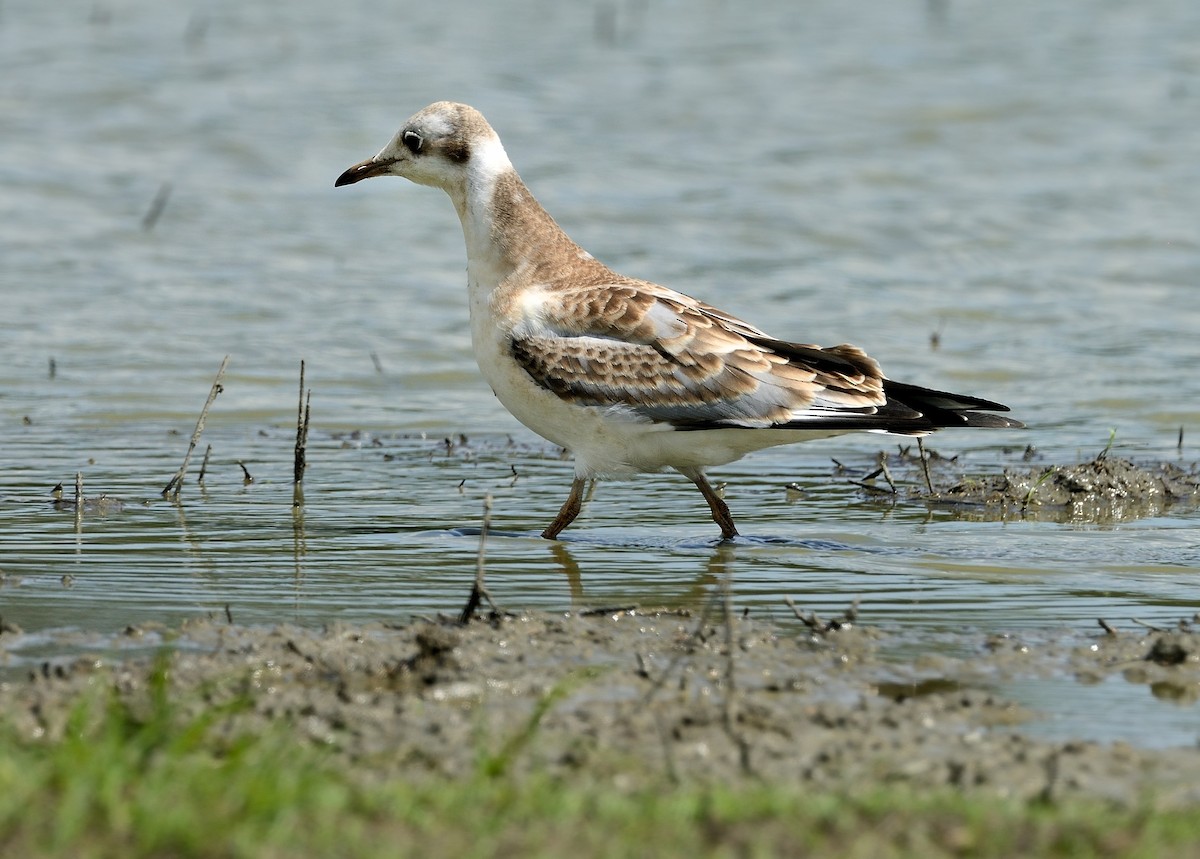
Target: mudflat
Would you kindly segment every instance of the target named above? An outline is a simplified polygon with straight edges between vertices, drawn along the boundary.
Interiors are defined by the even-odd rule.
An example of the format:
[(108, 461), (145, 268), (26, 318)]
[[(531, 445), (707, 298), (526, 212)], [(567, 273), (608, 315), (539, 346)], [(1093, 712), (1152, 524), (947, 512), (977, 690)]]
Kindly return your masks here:
[[(111, 655), (113, 645), (61, 635), (58, 645), (75, 645), (84, 655), (12, 671), (2, 686), (5, 719), (30, 740), (59, 736), (76, 701), (96, 687), (110, 688), (134, 706), (148, 697), (154, 671), (164, 672), (172, 701), (186, 714), (234, 705), (210, 729), (229, 736), (284, 724), (302, 742), (330, 748), (363, 778), (460, 776), (476, 772), (482, 760), (501, 761), (506, 769), (638, 788), (662, 782), (728, 783), (743, 779), (853, 793), (885, 785), (961, 791), (1019, 799), (1093, 798), (1138, 807), (1177, 808), (1200, 803), (1200, 748), (1148, 749), (1128, 744), (1036, 739), (1018, 729), (1039, 714), (991, 691), (1004, 678), (1056, 676), (1091, 685), (1118, 674), (1154, 695), (1187, 702), (1200, 698), (1200, 636), (1186, 620), (1175, 629), (1115, 628), (1048, 634), (991, 635), (963, 633), (950, 657), (942, 639), (937, 654), (922, 654), (916, 635), (862, 625), (852, 611), (835, 621), (803, 616), (804, 624), (784, 625), (739, 614), (726, 618), (719, 603), (702, 615), (625, 607), (574, 613), (490, 613), (464, 625), (448, 618), (315, 629), (292, 626), (250, 627), (208, 617), (178, 629), (129, 627), (122, 636), (143, 654), (115, 659), (86, 653), (90, 646)], [(0, 638), (0, 661), (7, 646), (19, 653), (22, 633), (11, 627)]]

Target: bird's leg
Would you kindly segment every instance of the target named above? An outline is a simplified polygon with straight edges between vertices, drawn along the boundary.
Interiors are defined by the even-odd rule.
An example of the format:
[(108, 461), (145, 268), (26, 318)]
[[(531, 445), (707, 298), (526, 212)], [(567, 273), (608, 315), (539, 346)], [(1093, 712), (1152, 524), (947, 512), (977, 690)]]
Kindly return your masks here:
[(586, 483), (586, 478), (576, 477), (571, 486), (570, 494), (554, 520), (541, 534), (543, 538), (553, 540), (577, 517), (581, 509), (583, 493)]
[(730, 540), (738, 535), (730, 510), (724, 501), (711, 486), (703, 472), (697, 469), (678, 470), (693, 482), (703, 495), (711, 510), (713, 519), (720, 526), (723, 540)]

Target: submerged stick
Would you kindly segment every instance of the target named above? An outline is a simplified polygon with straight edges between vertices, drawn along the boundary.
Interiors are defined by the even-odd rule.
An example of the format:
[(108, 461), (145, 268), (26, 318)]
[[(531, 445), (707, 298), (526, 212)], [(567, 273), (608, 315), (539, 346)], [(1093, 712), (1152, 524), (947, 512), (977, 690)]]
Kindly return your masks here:
[(208, 411), (216, 397), (223, 389), (221, 381), (229, 360), (228, 354), (223, 360), (210, 390), (207, 400), (202, 410), (191, 438), (187, 452), (180, 468), (164, 488), (161, 494), (165, 498), (173, 494), (177, 498), (191, 458), (204, 427)]

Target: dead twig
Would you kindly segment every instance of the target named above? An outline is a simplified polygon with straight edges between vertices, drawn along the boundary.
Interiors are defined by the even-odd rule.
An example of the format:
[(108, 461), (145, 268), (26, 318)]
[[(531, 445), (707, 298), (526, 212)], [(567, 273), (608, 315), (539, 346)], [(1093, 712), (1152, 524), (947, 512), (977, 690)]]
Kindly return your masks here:
[(490, 530), (491, 520), (492, 498), (489, 492), (484, 499), (484, 511), (482, 525), (480, 531), (480, 540), (477, 558), (474, 582), (466, 604), (460, 614), (459, 620), (462, 625), (468, 624), (482, 601), (486, 599), (495, 614), (500, 612), (487, 589), (485, 582), (485, 552), (487, 536)]
[(191, 438), (187, 452), (180, 468), (164, 488), (161, 493), (164, 498), (171, 496), (177, 498), (191, 458), (203, 430), (209, 409), (216, 397), (223, 389), (221, 381), (229, 360), (228, 354), (223, 360), (213, 383), (207, 400), (202, 410)]
[(893, 495), (899, 494), (895, 482), (888, 467), (886, 459), (886, 455), (881, 455), (879, 461), (880, 469)]
[(83, 478), (81, 472), (76, 472), (75, 479), (74, 512), (74, 522), (76, 534), (80, 532), (82, 527), (82, 519), (84, 502), (83, 487)]
[(582, 617), (610, 615), (635, 612), (637, 608), (637, 604), (628, 604), (630, 605), (608, 606), (604, 606), (580, 609), (576, 613), (577, 616)]
[[(897, 495), (898, 491), (896, 485), (884, 460), (881, 454), (879, 467), (863, 477), (861, 481), (850, 481), (855, 485), (872, 492), (883, 494)], [(886, 491), (880, 487), (869, 482), (882, 475), (890, 488)]]
[(917, 443), (927, 490), (931, 497), (934, 493), (933, 485), (930, 474), (928, 458), (925, 452), (922, 438), (918, 436)]
[(296, 439), (294, 450), (294, 486), (293, 507), (302, 506), (303, 498), (300, 488), (306, 467), (306, 448), (310, 422), (311, 389), (305, 390), (305, 362), (301, 359), (300, 366), (299, 397), (298, 402)]
[(1164, 633), (1166, 630), (1136, 618), (1131, 618), (1132, 622), (1155, 633)]
[(840, 619), (835, 618), (827, 622), (822, 621), (814, 611), (805, 616), (790, 597), (784, 595), (784, 601), (792, 611), (796, 618), (813, 632), (819, 635), (824, 635), (849, 627), (857, 620), (859, 612), (860, 598), (855, 598)]
[(294, 482), (298, 483), (303, 480), (306, 464), (306, 448), (310, 418), (311, 388), (306, 392), (304, 384), (305, 378), (305, 363), (302, 359), (300, 363), (299, 394), (297, 416), (297, 428), (294, 452)]
[(199, 484), (203, 484), (209, 463), (212, 450), (212, 445), (208, 443), (202, 462), (197, 482)]
[(1098, 618), (1098, 625), (1104, 630), (1107, 635), (1116, 637), (1118, 634), (1117, 630), (1115, 629), (1102, 618)]

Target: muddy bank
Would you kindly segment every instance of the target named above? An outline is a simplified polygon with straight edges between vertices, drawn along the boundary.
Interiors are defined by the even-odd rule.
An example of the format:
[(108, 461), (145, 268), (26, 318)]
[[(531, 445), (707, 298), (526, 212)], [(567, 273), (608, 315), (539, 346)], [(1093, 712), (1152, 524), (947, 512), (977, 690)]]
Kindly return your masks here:
[[(521, 614), (468, 625), (420, 620), (400, 628), (376, 624), (318, 631), (296, 627), (249, 628), (210, 619), (187, 624), (177, 637), (163, 630), (129, 629), (124, 638), (150, 648), (173, 638), (168, 670), (171, 695), (185, 716), (242, 699), (216, 727), (225, 734), (259, 730), (267, 722), (287, 725), (301, 741), (330, 747), (363, 777), (462, 776), (484, 765), (513, 771), (546, 770), (572, 779), (605, 780), (629, 787), (672, 780), (721, 782), (749, 778), (855, 793), (890, 784), (920, 789), (946, 787), (1033, 800), (1078, 796), (1169, 808), (1200, 803), (1200, 748), (1153, 750), (1119, 744), (1038, 741), (1018, 733), (1017, 726), (1037, 715), (989, 691), (1005, 677), (1065, 675), (1090, 684), (1115, 674), (1188, 702), (1200, 696), (1200, 636), (1184, 623), (1179, 630), (1064, 635), (1034, 640), (1004, 636), (963, 636), (957, 658), (941, 655), (896, 659), (897, 649), (912, 651), (912, 642), (854, 622), (833, 630), (785, 628), (739, 616), (729, 630), (720, 619), (615, 610), (599, 614)], [(89, 687), (110, 686), (135, 701), (146, 695), (154, 660), (88, 656), (11, 671), (1, 688), (6, 719), (26, 738), (57, 737), (73, 703)], [(0, 634), (0, 659), (11, 663), (22, 651), (21, 633)], [(727, 632), (732, 634), (733, 660), (728, 660)]]
[[(991, 520), (1017, 518), (1076, 523), (1111, 523), (1161, 515), (1172, 508), (1200, 504), (1200, 466), (1167, 462), (1138, 463), (1103, 452), (1092, 460), (1075, 464), (1011, 467), (998, 474), (964, 476), (957, 465), (957, 457), (944, 457), (935, 450), (927, 450), (924, 462), (918, 449), (912, 445), (878, 453), (875, 468), (854, 482), (872, 496), (923, 502), (931, 506), (952, 510), (962, 518)], [(1023, 458), (1026, 462), (1038, 459), (1035, 449), (1028, 447)]]

